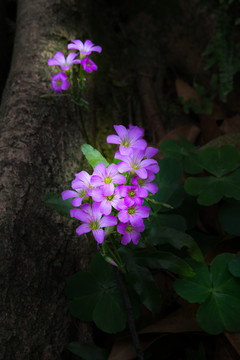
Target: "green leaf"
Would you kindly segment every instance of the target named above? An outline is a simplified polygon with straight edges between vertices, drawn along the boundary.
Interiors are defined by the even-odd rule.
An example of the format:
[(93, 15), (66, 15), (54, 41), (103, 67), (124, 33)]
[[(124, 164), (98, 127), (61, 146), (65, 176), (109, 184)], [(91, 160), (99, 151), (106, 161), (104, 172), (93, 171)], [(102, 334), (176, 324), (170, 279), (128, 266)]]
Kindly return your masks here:
[(89, 344), (76, 342), (73, 342), (68, 345), (68, 350), (72, 352), (74, 354), (81, 357), (82, 359), (87, 360), (107, 360), (108, 356), (108, 351), (97, 346), (98, 345), (93, 344)]
[(184, 217), (180, 215), (176, 214), (158, 214), (154, 213), (150, 215), (149, 222), (146, 222), (146, 224), (145, 228), (148, 229), (152, 229), (153, 227), (161, 225), (166, 227), (173, 228), (180, 231), (185, 231), (186, 229), (186, 221)]
[(68, 296), (72, 300), (70, 303), (70, 311), (72, 315), (84, 321), (94, 321), (97, 326), (103, 331), (110, 333), (115, 333), (123, 330), (126, 326), (127, 316), (122, 296), (116, 278), (114, 268), (104, 260), (100, 253), (97, 253), (93, 258), (90, 267), (90, 272), (80, 272), (69, 278), (65, 289)]
[(148, 251), (142, 251), (137, 254), (136, 255), (136, 260), (138, 264), (142, 266), (146, 266), (153, 269), (165, 269), (177, 274), (184, 276), (192, 276), (195, 274), (194, 273), (191, 266), (185, 261), (179, 257), (169, 252), (163, 251), (159, 251), (155, 250), (154, 252), (150, 250)]
[(237, 257), (232, 258), (229, 263), (229, 270), (233, 276), (240, 277), (240, 252), (235, 256)]
[(148, 269), (138, 265), (137, 259), (136, 252), (128, 248), (120, 248), (119, 252), (125, 263), (128, 272), (127, 275), (127, 279), (141, 299), (141, 301), (149, 310), (155, 314), (159, 312), (161, 308), (161, 294), (151, 273)]
[(62, 200), (62, 196), (60, 194), (54, 193), (48, 193), (42, 197), (42, 200), (49, 206), (60, 214), (61, 215), (70, 218), (70, 210), (73, 208), (72, 203), (72, 199)]
[(104, 158), (100, 152), (92, 147), (91, 145), (87, 144), (83, 144), (81, 147), (81, 149), (86, 158), (91, 166), (94, 168), (100, 163), (103, 163), (107, 166), (105, 167), (109, 166), (109, 165), (108, 161)]
[(177, 293), (183, 298), (187, 300), (191, 303), (199, 302), (203, 302), (208, 297), (209, 293), (209, 289), (211, 286), (211, 281), (209, 272), (207, 267), (205, 263), (198, 263), (193, 266), (194, 270), (196, 274), (193, 277), (185, 279), (177, 279), (174, 284), (174, 288)]
[(161, 307), (161, 295), (159, 290), (150, 271), (146, 268), (136, 265), (135, 265), (128, 274), (128, 278), (137, 294), (138, 294), (140, 298), (142, 303), (154, 314), (160, 313)]
[(169, 157), (177, 159), (181, 158), (181, 151), (182, 147), (178, 141), (171, 139), (167, 139), (163, 141), (159, 147), (159, 151), (163, 153), (165, 157)]
[(240, 228), (239, 224), (240, 214), (240, 201), (232, 200), (225, 200), (221, 205), (221, 206), (218, 212), (218, 218), (221, 225), (224, 230), (228, 233), (232, 235), (240, 236)]
[(100, 285), (95, 278), (91, 273), (84, 272), (80, 272), (70, 277), (68, 281), (66, 286), (65, 291), (68, 296), (72, 300), (69, 305), (69, 309), (72, 315), (77, 318), (84, 321), (91, 321), (93, 317), (93, 311), (96, 306), (99, 296), (101, 296), (102, 292)]
[(240, 170), (236, 170), (229, 175), (221, 177), (206, 176), (206, 177), (195, 178), (191, 177), (187, 178), (184, 184), (184, 188), (187, 193), (193, 196), (198, 196), (197, 201), (200, 205), (208, 206), (216, 203), (220, 201), (224, 196), (228, 197), (232, 197), (236, 199), (236, 200), (240, 200)]
[(184, 184), (184, 188), (187, 193), (193, 196), (198, 196), (197, 201), (200, 205), (203, 205), (208, 206), (216, 203), (219, 202), (224, 195), (225, 190), (224, 185), (224, 178), (216, 178), (212, 176), (206, 176), (208, 177), (195, 178), (191, 177), (187, 178)]
[(231, 197), (237, 200), (240, 200), (240, 170), (236, 170), (231, 174), (229, 175), (224, 177), (224, 190), (225, 188), (224, 195), (227, 197)]
[(219, 334), (223, 331), (226, 330), (230, 332), (240, 332), (240, 324), (239, 320), (240, 316), (240, 309), (239, 305), (240, 299), (240, 279), (233, 277), (228, 268), (231, 261), (235, 258), (233, 254), (224, 253), (217, 256), (213, 261), (209, 270), (207, 268), (205, 264), (200, 264), (192, 265), (196, 273), (196, 275), (191, 278), (187, 278), (177, 279), (174, 284), (174, 288), (179, 295), (190, 302), (197, 302), (202, 303), (197, 312), (197, 319), (201, 327), (207, 332), (211, 334)]
[(203, 168), (209, 172), (217, 177), (221, 177), (225, 174), (234, 170), (240, 165), (239, 159), (239, 152), (235, 146), (229, 145), (224, 145), (219, 149), (211, 148), (207, 148), (199, 152), (198, 155), (199, 160)]
[(172, 228), (164, 227), (159, 224), (151, 228), (149, 235), (149, 241), (150, 241), (152, 245), (157, 245), (168, 244), (179, 250), (183, 248), (183, 247), (187, 247), (191, 257), (197, 261), (203, 262), (203, 257), (202, 253), (200, 249), (194, 240), (190, 235)]
[(159, 151), (160, 151), (167, 157), (178, 159), (182, 159), (182, 163), (184, 170), (188, 173), (194, 174), (197, 173), (201, 172), (202, 168), (200, 164), (199, 165), (199, 160), (197, 154), (192, 152), (198, 148), (195, 146), (190, 142), (184, 138), (180, 136), (180, 143), (175, 140), (171, 139), (166, 139), (159, 147)]
[[(181, 180), (183, 175), (183, 171), (181, 163), (177, 160), (172, 158), (165, 158), (159, 161), (160, 171), (156, 176), (155, 181), (159, 188), (158, 192), (154, 195), (153, 199), (156, 201), (169, 204), (173, 207), (178, 207), (182, 202), (184, 198), (183, 184), (181, 184)], [(155, 212), (159, 210), (164, 211), (161, 205), (153, 205), (152, 206)]]
[(126, 313), (125, 306), (122, 300), (122, 295), (118, 289), (114, 292), (109, 288), (107, 292), (106, 290), (97, 303), (94, 309), (93, 314), (93, 320), (98, 327), (103, 331), (109, 333), (116, 333), (125, 329), (126, 325), (127, 317)]
[(183, 167), (185, 172), (191, 174), (196, 174), (201, 172), (202, 171), (202, 167), (199, 162), (198, 154), (194, 153), (188, 153), (183, 159)]

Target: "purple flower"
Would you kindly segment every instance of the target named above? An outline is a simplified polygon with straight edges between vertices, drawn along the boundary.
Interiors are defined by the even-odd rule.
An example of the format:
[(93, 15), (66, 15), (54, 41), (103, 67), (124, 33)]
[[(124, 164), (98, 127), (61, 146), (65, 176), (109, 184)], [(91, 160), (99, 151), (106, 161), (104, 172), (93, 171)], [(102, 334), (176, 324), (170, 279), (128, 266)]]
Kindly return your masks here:
[(155, 184), (150, 182), (155, 179), (154, 173), (148, 172), (148, 176), (147, 179), (142, 179), (136, 176), (131, 179), (132, 184), (137, 186), (142, 189), (143, 192), (144, 190), (146, 195), (144, 197), (148, 196), (148, 192), (150, 192), (153, 194), (155, 194), (158, 190), (158, 186)]
[(72, 188), (75, 189), (86, 189), (87, 192), (86, 193), (87, 196), (91, 196), (94, 188), (91, 184), (91, 176), (93, 175), (89, 175), (86, 171), (82, 171), (79, 173), (75, 174), (75, 178), (72, 182)]
[(61, 67), (61, 69), (65, 71), (69, 70), (70, 66), (70, 65), (74, 64), (81, 63), (81, 60), (78, 59), (74, 60), (77, 55), (78, 54), (72, 53), (71, 53), (67, 56), (66, 60), (64, 55), (62, 52), (58, 51), (55, 55), (54, 58), (52, 58), (48, 60), (48, 64), (49, 66), (53, 66), (57, 65)]
[(136, 126), (132, 126), (128, 129), (121, 125), (114, 125), (114, 128), (118, 135), (109, 135), (107, 138), (107, 142), (113, 144), (120, 144), (119, 148), (120, 154), (125, 155), (129, 155), (132, 151), (134, 149), (140, 149), (142, 150), (146, 148), (147, 144), (145, 140), (140, 138), (144, 135), (143, 129), (142, 129)]
[(58, 93), (62, 93), (62, 90), (67, 90), (69, 87), (69, 81), (67, 80), (67, 76), (66, 74), (62, 72), (63, 73), (59, 73), (53, 76), (52, 75), (52, 80), (51, 82), (53, 90)]
[(121, 173), (125, 172), (130, 171), (137, 174), (141, 179), (145, 179), (149, 176), (147, 170), (152, 171), (150, 172), (156, 173), (159, 171), (159, 167), (156, 160), (152, 159), (144, 159), (145, 151), (146, 150), (138, 150), (136, 149), (133, 153), (127, 156), (125, 156), (121, 155), (119, 151), (116, 152), (115, 157), (116, 158), (122, 160), (118, 165), (118, 171)]
[(97, 70), (97, 66), (90, 58), (86, 57), (82, 60), (81, 59), (81, 64), (83, 68), (86, 72), (90, 73), (95, 70)]
[(136, 226), (142, 226), (143, 224), (143, 218), (145, 218), (149, 217), (150, 208), (147, 206), (139, 206), (135, 204), (132, 204), (132, 201), (128, 201), (126, 198), (123, 202), (119, 202), (118, 209), (120, 210), (118, 214), (118, 217), (121, 222), (126, 223), (130, 221), (131, 225)]
[(128, 198), (128, 202), (134, 204), (141, 206), (142, 205), (144, 200), (142, 199), (148, 195), (148, 192), (140, 187), (133, 185), (120, 185), (119, 188), (120, 194), (124, 201)]
[(105, 215), (109, 215), (111, 212), (113, 206), (116, 210), (119, 202), (120, 198), (119, 188), (117, 186), (114, 190), (113, 194), (107, 196), (108, 190), (106, 194), (106, 188), (102, 187), (104, 188), (100, 188), (96, 189), (95, 190), (92, 194), (92, 199), (95, 201), (100, 203), (100, 211)]
[(145, 151), (145, 153), (144, 157), (147, 158), (151, 158), (157, 154), (158, 153), (158, 149), (151, 147), (147, 147)]
[(123, 184), (127, 181), (126, 180), (125, 176), (118, 174), (118, 166), (114, 164), (110, 164), (107, 169), (105, 165), (106, 164), (100, 163), (95, 167), (93, 174), (91, 178), (91, 182), (92, 186), (98, 187), (101, 186), (105, 188), (105, 195), (112, 195), (114, 191), (114, 184)]
[(142, 224), (138, 226), (134, 226), (128, 222), (129, 223), (119, 223), (117, 227), (117, 230), (119, 233), (124, 235), (121, 240), (121, 243), (124, 245), (128, 244), (131, 240), (136, 246), (138, 244), (140, 237), (141, 237), (140, 232), (144, 231), (145, 228), (143, 224)]
[(95, 239), (98, 243), (102, 243), (104, 240), (104, 231), (102, 228), (117, 225), (117, 219), (114, 215), (102, 216), (100, 209), (100, 203), (94, 202), (91, 209), (91, 205), (87, 203), (82, 205), (81, 209), (71, 209), (70, 212), (71, 217), (74, 217), (79, 220), (83, 222), (76, 230), (77, 234), (80, 235), (92, 231), (93, 235)]
[(72, 49), (77, 50), (80, 52), (80, 59), (82, 59), (86, 56), (91, 54), (94, 51), (101, 53), (102, 49), (100, 46), (94, 46), (94, 45), (90, 40), (86, 40), (84, 44), (83, 43), (81, 40), (70, 40), (74, 43), (72, 44), (68, 44), (68, 49)]
[(62, 199), (65, 200), (70, 198), (74, 198), (72, 201), (72, 205), (75, 206), (79, 206), (81, 205), (83, 200), (85, 196), (90, 196), (91, 192), (90, 186), (91, 187), (90, 181), (91, 177), (87, 172), (83, 171), (75, 175), (76, 177), (72, 182), (72, 188), (76, 190), (75, 191), (71, 190), (66, 190), (62, 192)]

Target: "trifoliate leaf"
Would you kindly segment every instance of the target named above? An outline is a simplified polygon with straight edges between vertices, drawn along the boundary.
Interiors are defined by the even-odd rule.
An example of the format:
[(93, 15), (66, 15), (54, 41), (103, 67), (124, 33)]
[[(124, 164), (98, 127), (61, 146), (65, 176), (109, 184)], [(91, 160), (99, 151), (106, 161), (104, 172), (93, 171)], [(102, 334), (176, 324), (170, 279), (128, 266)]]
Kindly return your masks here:
[(84, 321), (94, 321), (97, 326), (103, 331), (110, 333), (115, 333), (124, 329), (126, 325), (127, 316), (122, 296), (116, 278), (114, 268), (104, 260), (102, 256), (98, 253), (94, 257), (90, 265), (90, 272), (80, 272), (70, 277), (67, 283), (66, 290), (68, 297), (72, 300), (70, 303), (70, 311), (72, 315)]
[(212, 205), (220, 201), (224, 196), (240, 200), (240, 170), (236, 170), (229, 175), (224, 176), (220, 177), (208, 176), (204, 177), (196, 178), (191, 177), (187, 178), (184, 184), (184, 188), (187, 193), (193, 196), (198, 196), (197, 201), (200, 205), (204, 205), (207, 206)]
[(197, 312), (197, 319), (201, 327), (207, 332), (211, 334), (219, 334), (225, 330), (232, 332), (240, 332), (240, 324), (239, 320), (240, 316), (240, 309), (239, 305), (240, 299), (240, 279), (233, 277), (228, 268), (230, 262), (235, 258), (233, 254), (225, 253), (217, 256), (213, 261), (209, 270), (205, 264), (191, 264), (196, 274), (196, 275), (190, 278), (185, 278), (177, 279), (174, 284), (174, 288), (179, 295), (190, 302), (195, 302), (202, 303)]
[(240, 166), (240, 161), (239, 152), (237, 148), (233, 146), (229, 145), (224, 145), (219, 149), (211, 148), (207, 148), (203, 150), (198, 153), (198, 157), (201, 164), (204, 169), (217, 177), (220, 177), (234, 170)]

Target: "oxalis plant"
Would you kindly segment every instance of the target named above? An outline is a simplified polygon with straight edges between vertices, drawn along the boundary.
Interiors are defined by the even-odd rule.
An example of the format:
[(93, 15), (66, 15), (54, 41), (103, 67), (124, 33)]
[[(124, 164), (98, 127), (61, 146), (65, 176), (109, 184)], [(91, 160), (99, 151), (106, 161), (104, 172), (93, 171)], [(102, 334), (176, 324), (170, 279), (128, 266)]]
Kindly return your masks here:
[[(239, 236), (240, 196), (240, 153), (234, 146), (226, 145), (218, 149), (196, 147), (183, 138), (178, 141), (165, 140), (158, 149), (148, 146), (144, 138), (144, 130), (131, 124), (127, 127), (120, 125), (114, 125), (115, 134), (109, 135), (106, 140), (108, 144), (119, 145), (113, 159), (105, 159), (103, 155), (89, 144), (83, 144), (81, 148), (92, 169), (91, 174), (83, 170), (76, 174), (70, 189), (58, 194), (48, 194), (43, 197), (44, 201), (62, 215), (75, 219), (78, 223), (76, 231), (79, 236), (85, 234), (96, 247), (96, 252), (91, 261), (89, 271), (76, 273), (69, 278), (66, 285), (66, 294), (70, 300), (69, 307), (71, 314), (82, 321), (92, 322), (103, 332), (113, 334), (117, 333), (126, 334), (127, 324), (129, 329), (138, 360), (144, 358), (135, 323), (140, 315), (140, 306), (144, 305), (156, 318), (161, 310), (162, 297), (155, 275), (162, 270), (174, 280), (174, 289), (177, 295), (189, 302), (198, 304), (196, 318), (202, 330), (209, 334), (216, 335), (224, 331), (240, 332), (240, 254), (232, 253), (219, 253), (209, 265), (204, 260), (204, 255), (227, 237)], [(67, 47), (79, 52), (69, 54), (66, 59), (62, 53), (58, 52), (47, 62), (51, 66), (59, 66), (64, 71), (52, 77), (52, 89), (58, 95), (70, 96), (80, 108), (86, 103), (82, 97), (86, 84), (85, 72), (90, 73), (98, 67), (88, 58), (92, 51), (101, 52), (101, 47), (93, 44), (90, 40), (83, 41), (75, 40)], [(197, 226), (197, 220), (202, 209), (214, 205), (216, 208), (219, 225), (219, 233), (207, 237)], [(85, 359), (103, 360), (108, 358), (108, 352), (93, 344), (71, 343), (68, 348), (75, 354)], [(159, 161), (153, 159), (159, 150), (165, 157)], [(83, 133), (86, 132), (81, 118)], [(73, 67), (80, 67), (77, 71)]]

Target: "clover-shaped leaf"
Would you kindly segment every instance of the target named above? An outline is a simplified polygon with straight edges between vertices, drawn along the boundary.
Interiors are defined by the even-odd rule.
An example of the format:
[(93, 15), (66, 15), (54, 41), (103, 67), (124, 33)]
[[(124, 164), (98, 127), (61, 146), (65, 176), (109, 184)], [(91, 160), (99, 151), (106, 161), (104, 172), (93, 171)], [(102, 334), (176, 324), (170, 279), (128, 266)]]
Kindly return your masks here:
[(197, 148), (196, 146), (195, 146), (190, 142), (184, 138), (183, 137), (179, 137), (180, 142), (177, 141), (172, 139), (166, 139), (159, 147), (159, 151), (160, 151), (167, 157), (178, 159), (181, 159), (183, 168), (187, 173), (195, 174), (201, 172), (202, 168), (202, 166), (200, 165), (198, 157), (196, 152)]
[(174, 288), (179, 295), (190, 302), (197, 302), (201, 303), (197, 312), (197, 319), (201, 327), (207, 332), (211, 334), (219, 334), (225, 330), (232, 332), (240, 332), (240, 324), (239, 320), (240, 316), (240, 279), (233, 277), (228, 268), (229, 264), (234, 257), (233, 254), (225, 253), (217, 256), (213, 261), (209, 270), (206, 265), (198, 263), (192, 266), (195, 271), (196, 275), (190, 278), (185, 278), (177, 279), (174, 284)]
[(90, 272), (80, 272), (69, 278), (66, 288), (66, 293), (71, 300), (70, 305), (70, 311), (72, 315), (84, 321), (94, 321), (97, 326), (103, 331), (110, 333), (115, 333), (124, 329), (126, 325), (127, 316), (121, 293), (117, 283), (113, 267), (105, 261), (100, 254), (96, 254), (93, 259), (90, 266)]
[(204, 177), (196, 178), (190, 177), (185, 181), (184, 186), (185, 191), (189, 194), (193, 196), (198, 196), (197, 201), (200, 205), (208, 206), (214, 204), (218, 202), (225, 196), (230, 198), (231, 197), (237, 200), (240, 200), (240, 170), (237, 170), (229, 175), (221, 177), (208, 176)]
[(221, 177), (221, 176), (234, 170), (240, 165), (240, 158), (238, 149), (236, 147), (229, 145), (224, 145), (219, 149), (211, 148), (207, 148), (202, 150), (198, 153), (198, 157), (201, 164), (204, 169), (217, 177)]

